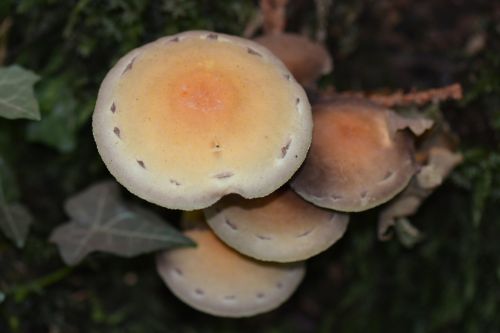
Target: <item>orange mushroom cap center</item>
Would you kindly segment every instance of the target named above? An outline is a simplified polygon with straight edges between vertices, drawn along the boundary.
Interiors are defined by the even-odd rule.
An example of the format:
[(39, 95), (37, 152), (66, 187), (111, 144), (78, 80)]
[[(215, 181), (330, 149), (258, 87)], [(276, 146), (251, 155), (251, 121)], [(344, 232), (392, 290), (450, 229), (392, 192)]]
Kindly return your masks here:
[(200, 71), (193, 71), (186, 76), (181, 78), (175, 83), (175, 87), (171, 91), (172, 94), (176, 94), (178, 98), (171, 98), (174, 102), (174, 108), (187, 112), (191, 111), (194, 112), (194, 116), (200, 116), (199, 113), (208, 112), (227, 111), (233, 109), (236, 103), (236, 91), (233, 85), (224, 74), (217, 71), (202, 70)]

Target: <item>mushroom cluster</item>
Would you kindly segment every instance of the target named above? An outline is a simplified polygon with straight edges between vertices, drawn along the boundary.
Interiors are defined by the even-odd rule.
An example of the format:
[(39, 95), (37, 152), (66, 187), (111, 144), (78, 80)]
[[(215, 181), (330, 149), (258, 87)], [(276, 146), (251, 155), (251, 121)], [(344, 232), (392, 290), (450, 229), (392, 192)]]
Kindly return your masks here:
[[(110, 71), (101, 85), (93, 118), (93, 131), (98, 150), (110, 172), (129, 191), (146, 200), (166, 208), (185, 210), (183, 225), (186, 235), (197, 243), (197, 247), (170, 250), (157, 257), (157, 270), (168, 287), (184, 302), (201, 311), (217, 316), (238, 317), (250, 316), (272, 310), (289, 298), (299, 285), (305, 273), (304, 261), (328, 249), (345, 234), (348, 224), (348, 212), (359, 212), (387, 202), (405, 188), (419, 169), (414, 152), (414, 139), (432, 126), (432, 122), (422, 118), (404, 117), (388, 109), (360, 98), (334, 98), (311, 107), (302, 85), (309, 86), (323, 73), (331, 69), (331, 61), (327, 53), (310, 42), (286, 35), (257, 39), (259, 43), (270, 47), (277, 55), (253, 41), (210, 31), (191, 31), (163, 38), (127, 53)], [(272, 48), (275, 40), (304, 46), (307, 56), (296, 57)]]
[(191, 31), (160, 39), (129, 52), (109, 71), (100, 88), (93, 118), (93, 131), (100, 155), (113, 176), (131, 192), (146, 200), (167, 208), (189, 210), (206, 208), (227, 194), (236, 193), (246, 198), (262, 197), (269, 194), (289, 180), (305, 159), (311, 141), (312, 123), (310, 108), (305, 92), (282, 63), (264, 47), (242, 38), (204, 31)]

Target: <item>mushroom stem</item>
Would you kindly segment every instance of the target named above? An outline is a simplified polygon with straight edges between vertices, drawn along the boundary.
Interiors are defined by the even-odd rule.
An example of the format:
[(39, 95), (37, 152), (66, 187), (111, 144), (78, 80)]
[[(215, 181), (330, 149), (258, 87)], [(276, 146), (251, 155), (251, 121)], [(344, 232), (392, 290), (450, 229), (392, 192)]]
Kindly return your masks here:
[(317, 26), (316, 37), (315, 35), (316, 41), (323, 43), (327, 37), (327, 31), (329, 11), (333, 3), (333, 0), (315, 0), (316, 10), (317, 22), (318, 20)]

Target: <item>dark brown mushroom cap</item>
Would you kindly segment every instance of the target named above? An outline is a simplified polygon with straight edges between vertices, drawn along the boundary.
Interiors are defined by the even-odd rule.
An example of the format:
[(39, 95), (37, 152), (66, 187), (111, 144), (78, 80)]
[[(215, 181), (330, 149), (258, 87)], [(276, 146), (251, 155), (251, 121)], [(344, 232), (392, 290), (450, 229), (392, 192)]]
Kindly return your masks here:
[(386, 202), (403, 189), (408, 183), (416, 169), (413, 157), (413, 144), (410, 134), (402, 130), (402, 117), (392, 111), (362, 99), (340, 98), (329, 103), (317, 105), (313, 109), (314, 128), (313, 135), (313, 142), (307, 159), (291, 183), (292, 188), (305, 199), (319, 206), (342, 211), (362, 211)]
[(241, 253), (263, 261), (289, 262), (307, 259), (327, 249), (343, 236), (347, 228), (348, 222), (348, 215), (320, 208), (304, 200), (291, 190), (285, 189), (275, 192), (267, 197), (248, 200), (235, 195), (225, 197), (211, 207), (204, 210), (208, 223), (214, 232), (227, 244)]
[(93, 117), (93, 133), (100, 155), (113, 176), (131, 192), (144, 199), (167, 208), (190, 210), (204, 208), (212, 204), (225, 194), (236, 193), (248, 198), (261, 197), (269, 194), (289, 180), (302, 163), (309, 147), (312, 134), (312, 123), (310, 107), (304, 91), (281, 62), (265, 48), (251, 41), (237, 37), (205, 31), (191, 31), (163, 38), (131, 51), (112, 68), (101, 85)]
[(333, 67), (331, 58), (324, 46), (305, 37), (297, 34), (287, 33), (280, 34), (271, 34), (260, 36), (253, 40), (269, 49), (274, 54), (284, 63), (299, 83), (305, 86), (310, 86), (323, 75), (327, 74), (331, 71)]
[(157, 270), (164, 281), (174, 294), (186, 303), (199, 310), (216, 316), (233, 317), (246, 317), (269, 311), (277, 307), (289, 298), (296, 289), (303, 278), (305, 271), (304, 263), (282, 264), (260, 262), (240, 254), (223, 243), (208, 229), (196, 229), (185, 232), (187, 236), (194, 240), (197, 244), (197, 248), (183, 248), (164, 252), (157, 257)]

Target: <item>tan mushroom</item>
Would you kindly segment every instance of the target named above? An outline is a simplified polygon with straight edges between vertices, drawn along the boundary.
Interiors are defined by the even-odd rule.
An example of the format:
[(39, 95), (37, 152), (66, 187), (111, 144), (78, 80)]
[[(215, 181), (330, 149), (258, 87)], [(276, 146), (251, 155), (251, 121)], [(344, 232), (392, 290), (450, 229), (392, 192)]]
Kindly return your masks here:
[(213, 315), (228, 317), (242, 317), (251, 316), (272, 310), (287, 300), (296, 289), (303, 278), (305, 271), (304, 263), (282, 264), (259, 262), (244, 256), (223, 244), (210, 230), (197, 228), (186, 232), (186, 236), (190, 237), (199, 245), (195, 248), (183, 248), (165, 252), (158, 256), (157, 263), (158, 272), (167, 285), (176, 296), (194, 308)]
[(346, 98), (339, 98), (325, 104), (320, 104), (314, 107), (314, 125), (313, 142), (309, 155), (301, 169), (291, 183), (293, 189), (305, 199), (319, 206), (342, 211), (362, 211), (386, 202), (402, 190), (408, 183), (416, 169), (413, 157), (413, 144), (411, 136), (404, 128), (408, 128), (419, 134), (432, 125), (432, 121), (402, 117), (394, 112), (362, 99)]
[(317, 80), (323, 75), (330, 73), (333, 68), (333, 62), (328, 52), (323, 45), (313, 41), (301, 35), (290, 33), (282, 33), (278, 34), (269, 34), (258, 37), (253, 40), (266, 47), (284, 63), (299, 83), (307, 87), (312, 87)]
[(111, 69), (101, 86), (93, 118), (94, 137), (101, 157), (114, 177), (131, 192), (146, 200), (168, 208), (189, 210), (207, 207), (227, 193), (237, 193), (248, 198), (266, 196), (289, 180), (305, 158), (312, 136), (312, 122), (309, 103), (303, 90), (280, 61), (262, 46), (241, 38), (205, 31), (194, 31), (163, 38), (129, 52)]
[(263, 198), (248, 200), (235, 195), (226, 197), (221, 200), (213, 206), (205, 209), (208, 224), (225, 243), (242, 253), (260, 260), (280, 262), (289, 262), (307, 259), (327, 249), (343, 236), (347, 228), (348, 220), (348, 215), (320, 208), (305, 201), (292, 191), (288, 189), (283, 189)]

